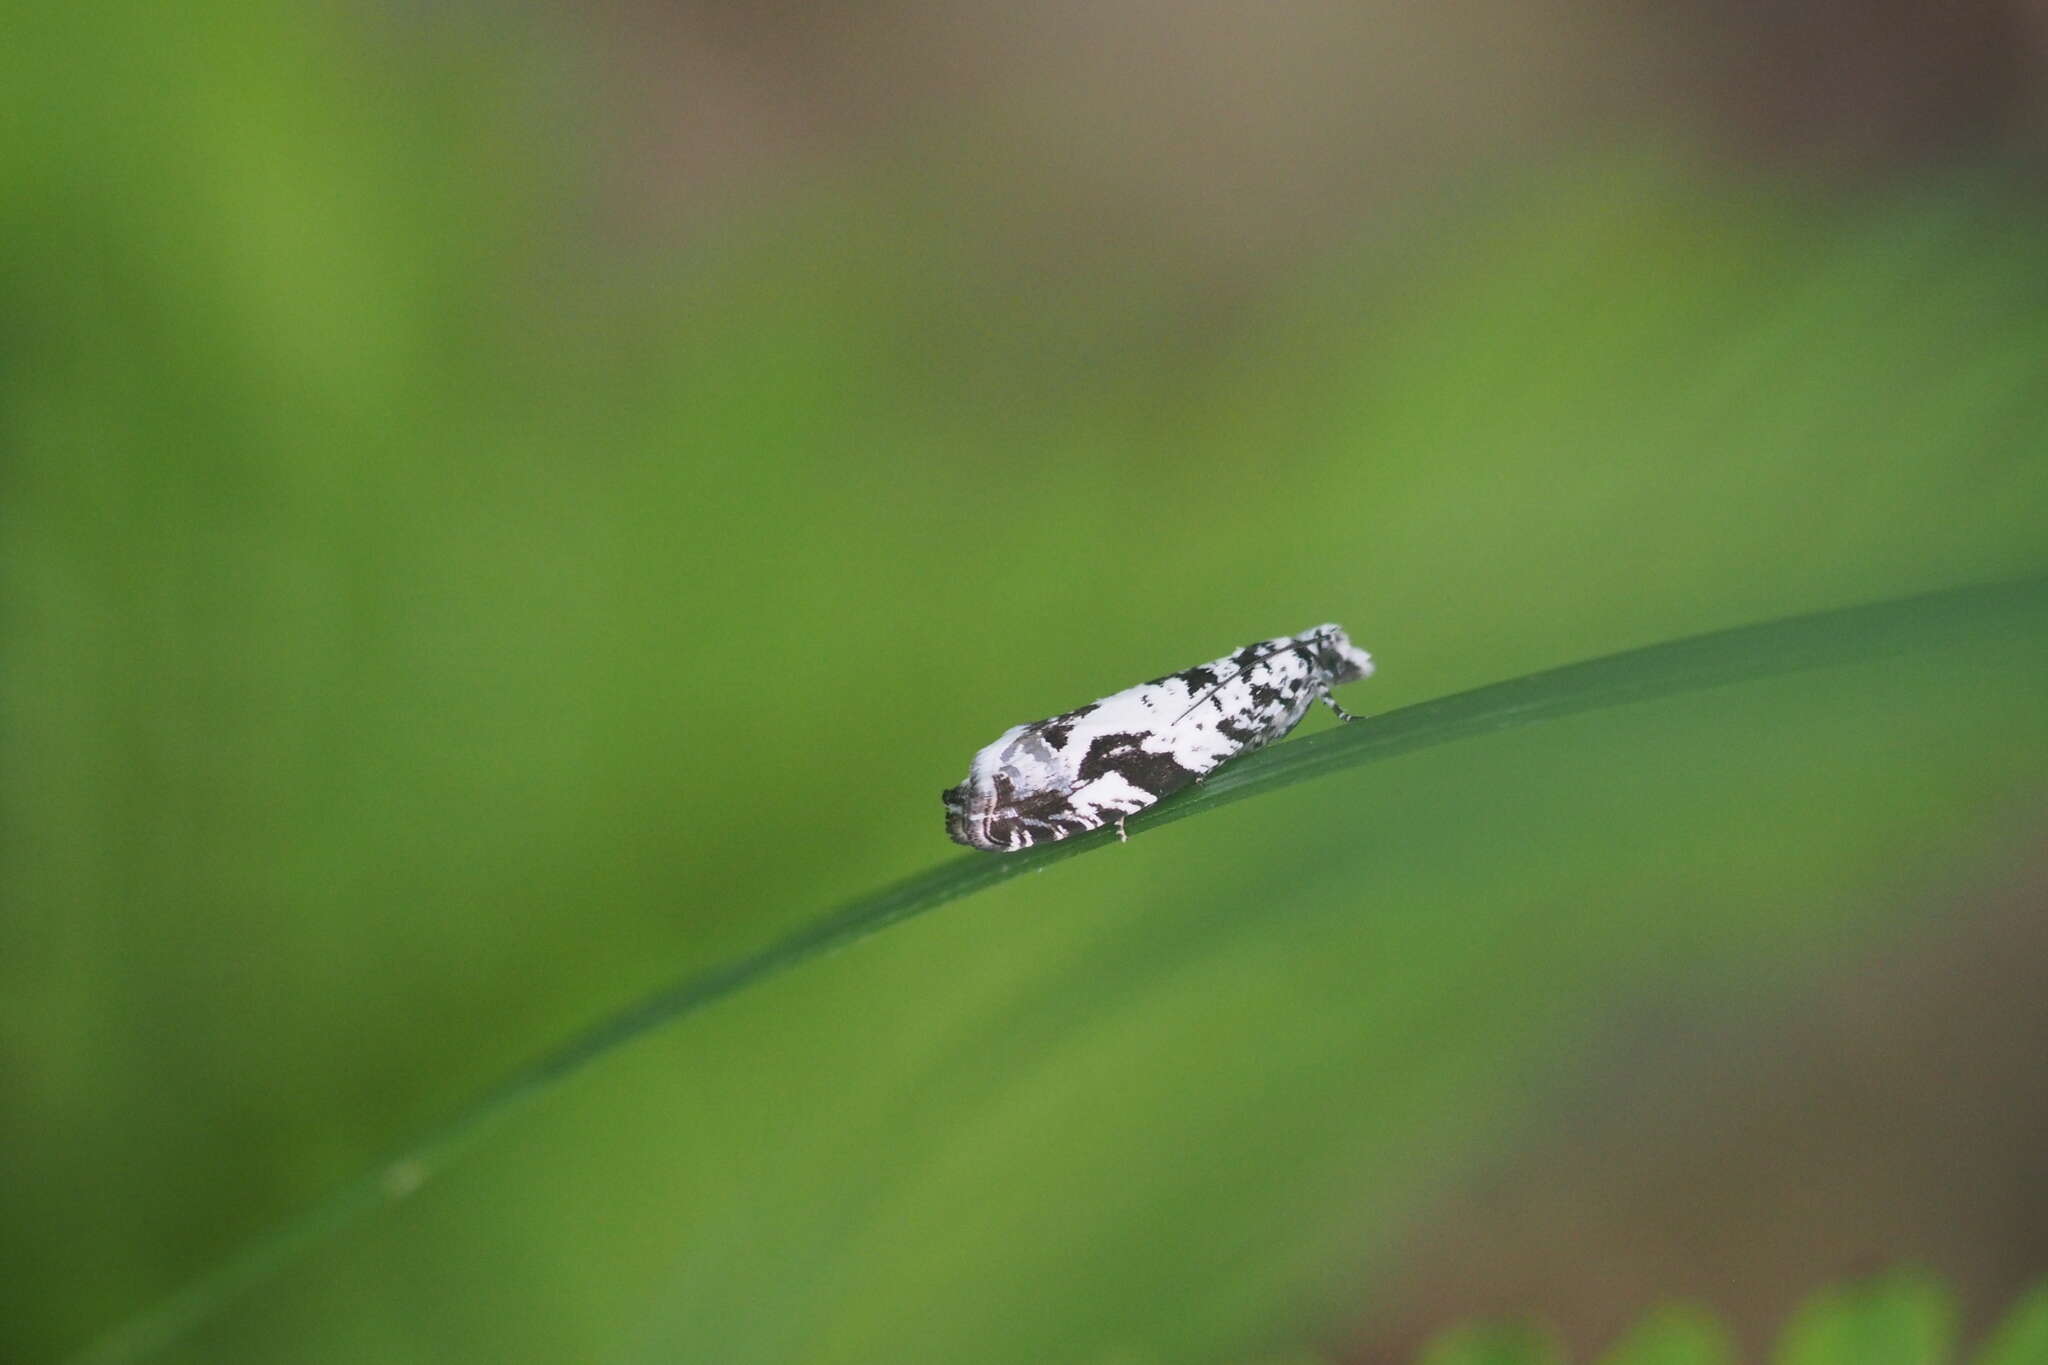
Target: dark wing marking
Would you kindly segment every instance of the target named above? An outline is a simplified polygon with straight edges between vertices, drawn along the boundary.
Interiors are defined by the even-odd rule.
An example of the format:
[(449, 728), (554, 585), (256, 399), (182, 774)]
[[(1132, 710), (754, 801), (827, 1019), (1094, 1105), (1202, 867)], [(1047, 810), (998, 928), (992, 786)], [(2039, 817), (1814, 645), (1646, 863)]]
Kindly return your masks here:
[[(1277, 644), (1270, 642), (1263, 646), (1247, 646), (1228, 660), (1238, 666), (1234, 672), (1218, 680), (1193, 701), (1171, 724), (1177, 725), (1195, 710), (1213, 698), (1223, 685), (1233, 680), (1254, 664), (1288, 651), (1299, 651), (1302, 647), (1299, 642), (1291, 639)], [(1195, 672), (1207, 672), (1207, 665), (1199, 667), (1170, 677), (1183, 677)]]

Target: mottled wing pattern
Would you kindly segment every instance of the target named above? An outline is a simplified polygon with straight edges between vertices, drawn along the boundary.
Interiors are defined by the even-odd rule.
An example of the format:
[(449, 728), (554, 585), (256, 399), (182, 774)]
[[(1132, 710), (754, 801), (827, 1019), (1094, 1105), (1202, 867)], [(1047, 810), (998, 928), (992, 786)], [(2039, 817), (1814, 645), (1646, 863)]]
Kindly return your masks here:
[(1058, 840), (1116, 823), (1207, 775), (1226, 761), (1285, 736), (1329, 687), (1370, 673), (1371, 660), (1332, 625), (1248, 646), (1224, 658), (1130, 688), (1058, 716), (1013, 728), (975, 756), (967, 781), (945, 793), (949, 832), (956, 841), (992, 851), (1015, 851), (1045, 840)]

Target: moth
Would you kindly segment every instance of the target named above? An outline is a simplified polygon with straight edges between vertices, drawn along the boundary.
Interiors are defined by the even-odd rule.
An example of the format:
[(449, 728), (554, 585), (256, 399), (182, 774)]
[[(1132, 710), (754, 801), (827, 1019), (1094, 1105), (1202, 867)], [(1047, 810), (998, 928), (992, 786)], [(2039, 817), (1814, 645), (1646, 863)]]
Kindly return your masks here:
[(1052, 718), (1013, 727), (975, 754), (965, 781), (943, 793), (949, 836), (961, 844), (993, 852), (1018, 851), (1043, 841), (1056, 841), (1114, 824), (1124, 840), (1126, 818), (1211, 773), (1226, 762), (1286, 736), (1319, 699), (1345, 721), (1355, 719), (1329, 696), (1331, 688), (1372, 675), (1374, 661), (1335, 624), (1325, 624), (1296, 635), (1251, 644), (1223, 658), (1132, 687)]

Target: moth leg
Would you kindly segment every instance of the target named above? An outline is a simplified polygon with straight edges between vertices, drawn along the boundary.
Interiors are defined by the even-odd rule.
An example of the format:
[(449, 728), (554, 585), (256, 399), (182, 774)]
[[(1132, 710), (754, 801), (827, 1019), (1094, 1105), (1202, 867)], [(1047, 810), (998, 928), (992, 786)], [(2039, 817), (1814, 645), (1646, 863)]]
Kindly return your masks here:
[(1115, 822), (1117, 836), (1119, 843), (1128, 843), (1128, 838), (1125, 825), (1126, 817), (1119, 814)]
[(1319, 691), (1319, 699), (1334, 712), (1341, 721), (1348, 723), (1360, 718), (1346, 710), (1334, 700), (1327, 689)]
[(1304, 646), (1297, 646), (1295, 651), (1305, 666), (1309, 679), (1316, 680), (1312, 684), (1319, 700), (1333, 711), (1340, 720), (1347, 723), (1359, 718), (1347, 711), (1331, 697), (1325, 666), (1316, 653)]

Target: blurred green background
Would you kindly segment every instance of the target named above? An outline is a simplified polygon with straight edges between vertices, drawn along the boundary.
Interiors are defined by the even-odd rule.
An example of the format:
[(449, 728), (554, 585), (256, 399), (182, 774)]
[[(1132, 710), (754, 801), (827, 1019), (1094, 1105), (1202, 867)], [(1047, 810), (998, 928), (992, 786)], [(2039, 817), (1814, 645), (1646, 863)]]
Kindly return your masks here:
[[(2048, 85), (2023, 7), (1675, 6), (1652, 21), (1588, 6), (952, 7), (138, 5), (12, 14), (0, 94), (0, 1359), (54, 1362), (223, 1259), (582, 1025), (681, 974), (774, 940), (842, 900), (950, 856), (936, 795), (1000, 729), (1263, 637), (1339, 620), (1382, 664), (1345, 704), (1367, 714), (1599, 653), (1778, 615), (2048, 569), (2048, 232), (2029, 182)], [(190, 1361), (1390, 1361), (1467, 1315), (1528, 1312), (1590, 1351), (1668, 1295), (1706, 1302), (1752, 1345), (1819, 1283), (1898, 1259), (1950, 1276), (1977, 1325), (2048, 1264), (2048, 1085), (2037, 1069), (2048, 998), (2048, 641), (2002, 641), (1577, 718), (1286, 788), (966, 900), (661, 1033), (567, 1084), (411, 1199), (330, 1240), (160, 1358)]]

